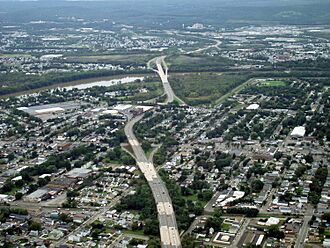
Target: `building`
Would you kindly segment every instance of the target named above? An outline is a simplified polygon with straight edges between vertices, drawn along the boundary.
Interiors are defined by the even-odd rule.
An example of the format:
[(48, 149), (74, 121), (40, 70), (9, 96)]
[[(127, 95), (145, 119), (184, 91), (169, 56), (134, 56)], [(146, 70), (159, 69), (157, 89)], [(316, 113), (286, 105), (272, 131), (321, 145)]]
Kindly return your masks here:
[(41, 188), (37, 190), (26, 196), (25, 195), (24, 201), (29, 202), (39, 202), (47, 198), (49, 191), (49, 190), (42, 188)]
[(259, 109), (260, 105), (259, 107), (259, 104), (253, 104), (249, 105), (246, 109), (249, 110), (255, 110)]
[(291, 133), (290, 135), (293, 137), (298, 138), (304, 137), (306, 132), (306, 131), (305, 127), (301, 126), (297, 126), (299, 127), (295, 127)]
[(71, 170), (65, 174), (66, 177), (76, 179), (82, 179), (88, 177), (90, 175), (91, 171), (90, 169), (82, 168), (75, 168)]

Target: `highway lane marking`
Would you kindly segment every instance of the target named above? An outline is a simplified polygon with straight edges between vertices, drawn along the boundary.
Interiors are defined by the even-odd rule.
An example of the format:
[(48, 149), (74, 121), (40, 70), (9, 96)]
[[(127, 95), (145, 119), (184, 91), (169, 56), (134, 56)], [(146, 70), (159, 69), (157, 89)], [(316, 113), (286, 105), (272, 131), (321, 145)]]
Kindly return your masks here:
[(171, 244), (170, 235), (169, 231), (167, 226), (161, 226), (160, 228), (160, 232), (161, 238), (163, 245), (169, 245)]
[(170, 202), (165, 202), (164, 204), (165, 210), (167, 215), (171, 215), (175, 213), (174, 212), (172, 204), (168, 203)]
[[(166, 187), (159, 177), (153, 163), (149, 162), (146, 158), (145, 154), (140, 145), (138, 141), (134, 136), (134, 134), (131, 135), (130, 131), (128, 128), (132, 129), (132, 126), (126, 126), (125, 132), (136, 156), (137, 164), (139, 168), (145, 177), (149, 184), (153, 193), (157, 206), (158, 218), (165, 218), (161, 220), (165, 223), (160, 223), (160, 234), (162, 243), (162, 247), (181, 247), (180, 239), (178, 231), (175, 226), (176, 226), (176, 222), (173, 207), (170, 202), (171, 200), (168, 195)], [(166, 88), (172, 89), (168, 83)], [(167, 77), (164, 78), (167, 79)]]
[(163, 215), (167, 213), (166, 212), (165, 207), (163, 202), (159, 202), (157, 205), (157, 207), (158, 213)]
[(170, 228), (169, 229), (171, 243), (171, 245), (176, 246), (178, 246), (180, 244), (180, 240), (178, 232), (176, 228), (172, 227)]

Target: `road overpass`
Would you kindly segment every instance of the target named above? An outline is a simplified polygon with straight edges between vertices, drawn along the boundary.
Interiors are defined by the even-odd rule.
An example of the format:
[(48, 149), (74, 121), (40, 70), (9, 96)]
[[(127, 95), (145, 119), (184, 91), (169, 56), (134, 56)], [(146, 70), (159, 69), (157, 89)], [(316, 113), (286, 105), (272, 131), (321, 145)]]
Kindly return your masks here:
[[(175, 100), (179, 101), (181, 104), (185, 104), (182, 100), (177, 97), (173, 91), (173, 90), (168, 80), (168, 68), (165, 62), (165, 57), (167, 56), (162, 56), (160, 57), (154, 58), (154, 59), (148, 62), (148, 68), (151, 69), (156, 72), (159, 76), (163, 84), (164, 90), (167, 96), (166, 102), (164, 103), (171, 103)], [(151, 64), (153, 61), (156, 65), (157, 69), (152, 69)]]

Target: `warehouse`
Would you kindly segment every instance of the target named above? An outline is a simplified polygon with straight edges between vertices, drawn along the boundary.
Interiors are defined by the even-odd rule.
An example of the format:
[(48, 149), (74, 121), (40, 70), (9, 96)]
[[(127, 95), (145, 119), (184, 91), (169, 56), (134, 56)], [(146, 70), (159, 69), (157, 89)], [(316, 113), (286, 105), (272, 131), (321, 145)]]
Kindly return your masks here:
[(299, 127), (295, 127), (291, 133), (291, 136), (296, 138), (300, 138), (305, 136), (306, 131), (305, 127), (301, 126), (297, 126)]

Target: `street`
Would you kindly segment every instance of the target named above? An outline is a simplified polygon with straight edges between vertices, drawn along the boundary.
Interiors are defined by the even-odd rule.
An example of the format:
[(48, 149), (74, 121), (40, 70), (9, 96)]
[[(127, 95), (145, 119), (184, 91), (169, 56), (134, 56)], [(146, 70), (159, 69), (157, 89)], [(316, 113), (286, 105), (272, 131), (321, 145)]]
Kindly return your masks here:
[(308, 233), (309, 226), (309, 222), (313, 216), (314, 210), (313, 206), (308, 206), (304, 217), (302, 226), (300, 230), (295, 244), (295, 248), (300, 248), (304, 246), (305, 240)]

